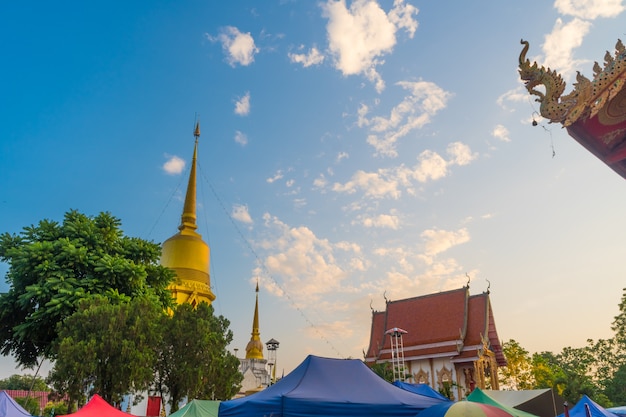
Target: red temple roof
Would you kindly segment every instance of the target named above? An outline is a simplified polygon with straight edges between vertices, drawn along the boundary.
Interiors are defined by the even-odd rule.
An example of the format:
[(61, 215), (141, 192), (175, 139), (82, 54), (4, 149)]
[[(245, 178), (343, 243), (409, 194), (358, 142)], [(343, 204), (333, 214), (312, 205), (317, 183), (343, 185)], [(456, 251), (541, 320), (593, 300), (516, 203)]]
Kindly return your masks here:
[(373, 311), (370, 342), (366, 357), (366, 362), (374, 362), (380, 360), (389, 360), (391, 356), (391, 339), (384, 334), (389, 328), (398, 327), (408, 331), (402, 337), (405, 360), (439, 357), (449, 357), (454, 361), (461, 359), (479, 356), (485, 342), (495, 354), (498, 364), (502, 366), (506, 364), (498, 337), (489, 298), (489, 292), (470, 296), (468, 286), (459, 289), (406, 299), (387, 302), (385, 311)]

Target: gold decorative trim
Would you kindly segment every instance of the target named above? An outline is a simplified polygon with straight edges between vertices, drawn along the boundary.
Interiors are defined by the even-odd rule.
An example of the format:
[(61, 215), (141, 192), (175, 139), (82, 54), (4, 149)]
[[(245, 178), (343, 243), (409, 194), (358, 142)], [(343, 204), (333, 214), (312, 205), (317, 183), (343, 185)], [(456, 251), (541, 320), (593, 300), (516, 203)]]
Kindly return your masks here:
[[(562, 123), (566, 127), (580, 119), (593, 117), (622, 90), (626, 82), (626, 49), (621, 40), (617, 40), (614, 55), (606, 51), (603, 69), (596, 61), (593, 68), (594, 76), (593, 82), (578, 72), (573, 91), (563, 96), (566, 84), (559, 73), (543, 66), (539, 67), (535, 61), (532, 65), (526, 57), (530, 44), (522, 39), (520, 43), (524, 45), (519, 57), (519, 73), (529, 93), (538, 97), (536, 101), (540, 103), (540, 115), (552, 122)], [(542, 84), (545, 89), (545, 93), (534, 88)]]

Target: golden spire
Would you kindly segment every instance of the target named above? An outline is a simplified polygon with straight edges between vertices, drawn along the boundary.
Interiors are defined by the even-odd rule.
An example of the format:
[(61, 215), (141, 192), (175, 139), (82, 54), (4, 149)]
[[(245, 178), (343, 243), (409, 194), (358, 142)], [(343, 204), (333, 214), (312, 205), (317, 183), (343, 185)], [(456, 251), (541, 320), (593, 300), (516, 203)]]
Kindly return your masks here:
[(178, 233), (168, 239), (163, 243), (161, 257), (161, 264), (173, 270), (176, 274), (176, 280), (170, 285), (170, 289), (177, 304), (190, 303), (195, 307), (198, 303), (203, 302), (211, 303), (216, 297), (211, 291), (210, 278), (210, 249), (196, 230), (196, 177), (198, 140), (200, 133), (199, 121), (197, 122), (194, 130), (195, 142), (187, 189)]
[(246, 347), (246, 359), (263, 359), (263, 345), (260, 338), (259, 324), (258, 311), (258, 299), (259, 285), (257, 280), (256, 289), (256, 299), (255, 306), (252, 329), (251, 338)]
[(187, 230), (192, 232), (197, 229), (196, 218), (196, 175), (197, 155), (198, 141), (200, 134), (199, 122), (197, 122), (194, 132), (195, 142), (188, 184), (181, 221), (181, 224), (178, 229), (182, 232)]

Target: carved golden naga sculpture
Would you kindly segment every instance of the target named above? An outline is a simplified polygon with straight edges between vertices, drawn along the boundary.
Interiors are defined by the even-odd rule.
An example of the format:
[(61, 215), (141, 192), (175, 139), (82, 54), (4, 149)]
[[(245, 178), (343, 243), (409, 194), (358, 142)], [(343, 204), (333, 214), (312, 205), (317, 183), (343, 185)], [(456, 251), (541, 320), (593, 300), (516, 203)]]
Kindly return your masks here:
[[(626, 75), (626, 50), (622, 42), (617, 40), (615, 58), (607, 51), (605, 55), (605, 65), (603, 70), (596, 61), (594, 67), (594, 80), (592, 81), (577, 72), (576, 81), (573, 92), (563, 96), (566, 84), (559, 73), (543, 66), (539, 67), (535, 61), (531, 66), (530, 60), (525, 58), (530, 46), (527, 41), (520, 40), (524, 46), (519, 57), (519, 73), (529, 93), (538, 97), (536, 101), (540, 103), (540, 115), (552, 122), (562, 123), (566, 127), (577, 121), (581, 117), (592, 117), (622, 89)], [(545, 88), (545, 93), (534, 88), (541, 85)]]

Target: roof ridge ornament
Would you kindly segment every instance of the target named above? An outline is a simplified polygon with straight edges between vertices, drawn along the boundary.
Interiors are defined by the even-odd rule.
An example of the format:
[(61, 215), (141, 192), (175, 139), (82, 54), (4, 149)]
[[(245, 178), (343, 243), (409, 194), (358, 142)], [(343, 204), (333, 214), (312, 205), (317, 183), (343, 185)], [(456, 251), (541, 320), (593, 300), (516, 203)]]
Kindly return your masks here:
[[(551, 123), (557, 122), (566, 127), (574, 123), (580, 118), (586, 119), (593, 117), (612, 99), (621, 91), (626, 80), (626, 49), (621, 40), (617, 40), (614, 56), (607, 51), (604, 57), (604, 69), (596, 61), (593, 68), (594, 76), (593, 82), (578, 72), (577, 73), (574, 88), (569, 94), (563, 95), (566, 84), (561, 75), (555, 71), (543, 66), (539, 67), (536, 61), (532, 63), (525, 57), (529, 49), (529, 42), (522, 39), (520, 43), (524, 46), (519, 57), (519, 71), (520, 77), (525, 83), (525, 87), (531, 95), (537, 96), (536, 101), (540, 103), (540, 114)], [(545, 89), (545, 93), (534, 88), (542, 84)]]

